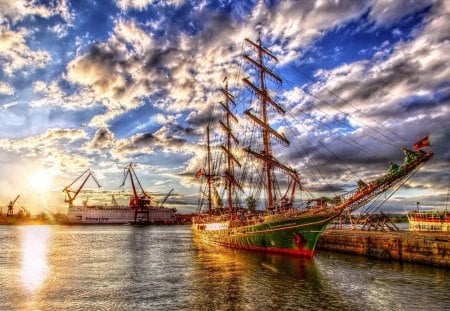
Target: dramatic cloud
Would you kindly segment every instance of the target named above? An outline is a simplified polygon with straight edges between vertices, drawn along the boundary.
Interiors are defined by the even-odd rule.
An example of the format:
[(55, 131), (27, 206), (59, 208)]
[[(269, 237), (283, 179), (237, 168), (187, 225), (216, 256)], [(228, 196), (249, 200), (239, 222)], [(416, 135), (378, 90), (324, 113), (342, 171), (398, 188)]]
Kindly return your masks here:
[[(239, 148), (248, 146), (255, 126), (241, 114), (250, 107), (256, 115), (260, 114), (255, 94), (242, 87), (242, 78), (252, 76), (256, 69), (242, 60), (241, 54), (255, 55), (255, 50), (244, 42), (244, 38), (259, 40), (279, 58), (278, 65), (266, 59), (265, 63), (285, 80), (282, 86), (269, 82), (269, 91), (287, 111), (284, 117), (269, 109), (271, 125), (291, 141), (291, 149), (286, 150), (277, 143), (272, 147), (275, 155), (301, 172), (302, 180), (315, 194), (337, 193), (354, 187), (358, 179), (370, 180), (386, 171), (389, 161), (402, 162), (401, 148), (430, 133), (435, 157), (409, 183), (403, 197), (417, 197), (420, 190), (440, 194), (449, 159), (448, 140), (450, 61), (450, 5), (448, 1), (373, 0), (369, 1), (233, 1), (188, 1), (116, 0), (115, 5), (86, 2), (71, 6), (68, 1), (6, 1), (0, 2), (0, 75), (1, 123), (0, 152), (2, 156), (2, 171), (8, 171), (17, 160), (31, 166), (43, 164), (54, 169), (63, 184), (87, 167), (97, 168), (99, 178), (109, 187), (115, 186), (124, 165), (133, 162), (141, 166), (146, 187), (174, 187), (178, 198), (193, 203), (198, 181), (191, 178), (203, 164), (206, 125), (214, 126), (224, 114), (219, 103), (224, 100), (220, 90), (226, 80), (238, 106), (232, 108), (239, 122), (232, 126), (242, 144), (234, 151), (243, 163), (250, 163), (256, 180), (262, 168), (247, 158)], [(223, 131), (210, 129), (213, 146), (222, 143)], [(2, 188), (14, 189), (19, 179), (10, 183), (3, 174)]]
[(45, 152), (46, 148), (53, 146), (56, 143), (63, 141), (69, 142), (85, 138), (86, 134), (84, 131), (75, 129), (76, 130), (62, 129), (48, 129), (46, 132), (40, 135), (34, 136), (19, 140), (5, 139), (0, 139), (0, 148), (8, 150), (18, 150), (23, 149), (30, 150), (34, 150), (38, 152)]
[[(440, 104), (440, 98), (448, 96), (450, 91), (446, 84), (450, 79), (450, 46), (448, 33), (442, 24), (444, 19), (449, 19), (448, 5), (433, 9), (432, 19), (426, 20), (423, 29), (417, 31), (417, 38), (409, 42), (401, 42), (393, 48), (392, 52), (388, 54), (378, 55), (372, 60), (365, 60), (344, 65), (331, 71), (320, 71), (320, 77), (323, 82), (312, 87), (312, 92), (320, 101), (310, 98), (319, 109), (315, 109), (313, 113), (319, 118), (329, 119), (335, 112), (335, 108), (339, 107), (341, 115), (350, 117), (352, 126), (357, 128), (371, 125), (391, 137), (394, 135), (377, 125), (382, 124), (398, 134), (394, 139), (398, 141), (398, 137), (406, 137), (410, 142), (423, 135), (434, 127), (443, 125), (442, 121), (449, 117), (449, 110), (448, 106)], [(426, 129), (417, 125), (424, 119), (435, 120), (439, 122), (429, 122)], [(340, 98), (333, 95), (340, 94)]]
[(109, 129), (105, 128), (101, 128), (96, 131), (96, 132), (93, 140), (88, 144), (87, 145), (88, 148), (93, 149), (102, 149), (111, 148), (113, 145), (115, 140), (114, 135)]
[(75, 148), (73, 144), (86, 138), (86, 134), (83, 130), (55, 129), (49, 129), (43, 134), (18, 140), (6, 139), (0, 139), (0, 149), (15, 154), (14, 161), (38, 162), (43, 166), (50, 168), (56, 172), (77, 172), (84, 168), (89, 167), (91, 160), (84, 156), (73, 152)]

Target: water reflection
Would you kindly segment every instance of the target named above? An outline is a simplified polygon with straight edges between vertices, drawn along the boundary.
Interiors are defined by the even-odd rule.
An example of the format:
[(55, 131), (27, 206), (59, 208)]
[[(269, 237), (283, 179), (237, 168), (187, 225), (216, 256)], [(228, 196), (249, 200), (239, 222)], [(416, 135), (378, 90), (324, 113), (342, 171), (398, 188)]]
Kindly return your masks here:
[(49, 245), (52, 232), (50, 226), (27, 226), (22, 228), (21, 241), (21, 253), (22, 257), (21, 274), (21, 280), (24, 287), (29, 293), (33, 293), (40, 289), (44, 282), (49, 271), (48, 257)]
[[(263, 309), (268, 306), (272, 309), (308, 309), (315, 308), (338, 309), (348, 307), (348, 302), (330, 282), (326, 275), (322, 274), (313, 259), (300, 257), (232, 249), (210, 245), (206, 245), (199, 241), (194, 239), (197, 252), (194, 258), (194, 264), (195, 270), (192, 277), (192, 291), (190, 303), (190, 309), (203, 310), (207, 306), (212, 309), (222, 310)], [(334, 302), (333, 306), (328, 305), (330, 301)]]
[(38, 227), (0, 226), (0, 310), (278, 310), (399, 310), (448, 309), (450, 287), (448, 270), (425, 266), (373, 260), (368, 258), (341, 254), (320, 252), (313, 259), (200, 245), (194, 241), (189, 227), (180, 226), (158, 227), (106, 226), (62, 226)]

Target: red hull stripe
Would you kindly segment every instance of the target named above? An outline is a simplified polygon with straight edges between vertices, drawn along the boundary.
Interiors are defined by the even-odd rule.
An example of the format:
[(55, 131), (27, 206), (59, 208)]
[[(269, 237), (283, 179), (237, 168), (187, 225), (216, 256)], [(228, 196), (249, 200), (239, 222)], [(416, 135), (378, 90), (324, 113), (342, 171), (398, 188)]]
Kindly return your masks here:
[(314, 253), (314, 250), (298, 249), (281, 248), (269, 247), (254, 246), (238, 245), (226, 243), (216, 243), (218, 244), (232, 248), (243, 249), (253, 250), (260, 251), (275, 253), (283, 253), (287, 254), (298, 255), (308, 257), (313, 257)]

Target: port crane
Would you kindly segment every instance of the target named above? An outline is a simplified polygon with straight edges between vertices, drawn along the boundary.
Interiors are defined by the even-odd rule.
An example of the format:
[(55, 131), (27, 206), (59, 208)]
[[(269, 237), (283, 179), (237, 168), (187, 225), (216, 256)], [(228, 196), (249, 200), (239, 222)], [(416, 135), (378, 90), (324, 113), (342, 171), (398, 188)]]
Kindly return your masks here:
[[(90, 176), (94, 180), (98, 187), (101, 187), (94, 174), (90, 169), (87, 169), (69, 185), (65, 187), (62, 191), (66, 193), (67, 197), (65, 200), (66, 203), (69, 203), (69, 207), (73, 207), (73, 202), (79, 194), (89, 178)], [(81, 184), (77, 190), (71, 190), (70, 187), (76, 183), (76, 182), (82, 178), (83, 177), (84, 177), (84, 179)]]
[[(147, 224), (150, 222), (149, 215), (149, 210), (151, 199), (152, 199), (150, 195), (146, 193), (141, 184), (133, 168), (134, 164), (130, 163), (125, 169), (124, 178), (121, 187), (123, 187), (128, 177), (130, 178), (133, 194), (129, 204), (130, 208), (135, 209), (135, 223), (140, 224)], [(136, 188), (135, 181), (136, 181), (143, 195), (139, 196)]]
[(173, 187), (165, 197), (162, 202), (159, 206), (159, 207), (163, 207), (165, 203), (173, 191), (174, 189)]
[(12, 201), (10, 201), (9, 205), (8, 203), (8, 207), (7, 216), (13, 216), (14, 212), (13, 213), (15, 203), (16, 203), (20, 196), (21, 195), (17, 195), (17, 197)]

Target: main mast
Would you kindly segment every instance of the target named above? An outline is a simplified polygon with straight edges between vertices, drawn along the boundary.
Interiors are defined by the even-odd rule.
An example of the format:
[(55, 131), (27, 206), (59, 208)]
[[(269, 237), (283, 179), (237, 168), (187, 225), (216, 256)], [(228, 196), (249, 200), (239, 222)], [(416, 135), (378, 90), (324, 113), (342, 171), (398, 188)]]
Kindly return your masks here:
[(282, 135), (272, 128), (269, 123), (268, 116), (268, 108), (271, 107), (281, 114), (285, 114), (285, 110), (272, 99), (267, 91), (266, 82), (266, 76), (268, 75), (278, 83), (281, 84), (282, 82), (281, 78), (264, 65), (264, 57), (266, 56), (277, 62), (277, 58), (269, 51), (263, 47), (260, 38), (257, 43), (245, 38), (246, 43), (257, 52), (257, 60), (252, 59), (247, 55), (242, 56), (248, 63), (254, 66), (258, 73), (259, 79), (259, 87), (251, 82), (248, 78), (244, 78), (243, 82), (258, 96), (261, 109), (261, 114), (259, 118), (251, 113), (250, 109), (244, 112), (255, 124), (261, 127), (262, 131), (263, 150), (260, 153), (249, 148), (243, 149), (249, 153), (262, 161), (264, 165), (266, 183), (267, 205), (268, 209), (273, 209), (276, 198), (274, 194), (273, 184), (274, 180), (273, 171), (273, 167), (278, 167), (292, 176), (298, 175), (294, 170), (282, 164), (275, 159), (272, 154), (271, 141), (271, 135), (285, 145), (289, 145), (289, 141)]
[(234, 176), (234, 164), (237, 164), (240, 168), (241, 164), (234, 155), (232, 151), (233, 142), (237, 145), (239, 144), (239, 140), (233, 134), (232, 129), (232, 125), (231, 121), (238, 122), (238, 120), (231, 111), (230, 106), (231, 103), (235, 108), (234, 96), (228, 91), (228, 82), (225, 82), (225, 88), (222, 88), (221, 91), (226, 101), (220, 103), (225, 113), (225, 123), (220, 120), (220, 125), (225, 133), (226, 139), (226, 145), (221, 145), (221, 149), (224, 151), (226, 158), (227, 166), (224, 175), (226, 185), (228, 200), (227, 204), (229, 213), (233, 211), (233, 194), (236, 187), (242, 190), (241, 186), (237, 181)]

